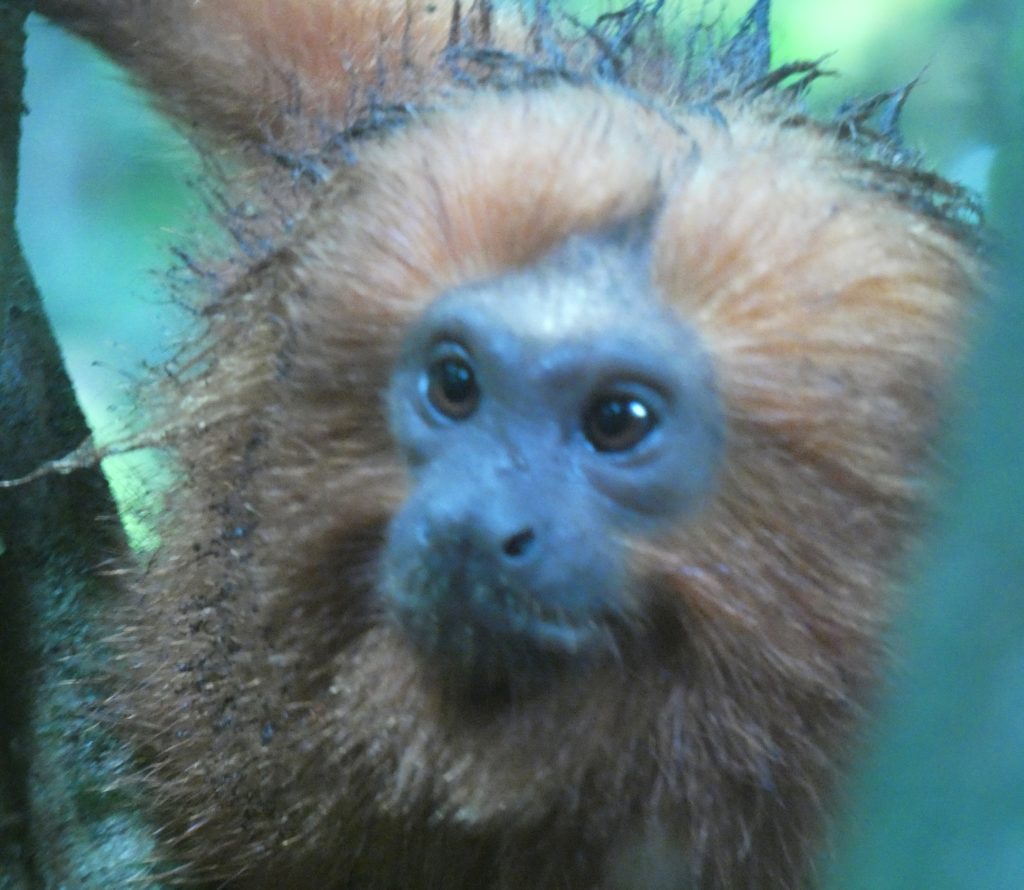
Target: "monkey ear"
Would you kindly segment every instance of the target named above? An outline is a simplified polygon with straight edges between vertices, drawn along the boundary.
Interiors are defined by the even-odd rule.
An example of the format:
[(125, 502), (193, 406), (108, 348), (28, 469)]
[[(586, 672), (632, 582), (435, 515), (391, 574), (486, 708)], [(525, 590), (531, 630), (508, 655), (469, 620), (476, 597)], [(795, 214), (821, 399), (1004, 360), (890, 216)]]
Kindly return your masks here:
[(147, 0), (37, 0), (38, 11), (92, 41), (124, 66), (173, 118), (205, 139), (218, 143), (293, 153), (308, 153), (367, 113), (382, 96), (392, 106), (413, 101), (440, 79), (438, 61), (447, 46), (473, 29), (491, 36), (491, 4), (474, 4), (484, 10), (461, 20), (459, 0)]

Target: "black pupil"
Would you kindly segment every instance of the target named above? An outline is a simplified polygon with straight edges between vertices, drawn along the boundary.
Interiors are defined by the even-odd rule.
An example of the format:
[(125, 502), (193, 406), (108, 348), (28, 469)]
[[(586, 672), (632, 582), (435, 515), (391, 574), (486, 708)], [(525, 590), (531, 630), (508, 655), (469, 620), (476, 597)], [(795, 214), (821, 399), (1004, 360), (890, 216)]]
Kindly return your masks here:
[(638, 444), (654, 426), (654, 415), (645, 403), (630, 396), (610, 396), (601, 399), (593, 404), (586, 419), (585, 431), (588, 439), (598, 451), (620, 451), (627, 450)]
[(474, 371), (467, 362), (458, 358), (446, 358), (440, 360), (432, 366), (430, 373), (429, 390), (430, 400), (437, 409), (449, 417), (460, 418), (468, 416), (475, 408), (479, 393)]
[(475, 385), (473, 372), (466, 364), (460, 361), (450, 359), (442, 362), (439, 369), (440, 382), (445, 398), (449, 401), (455, 403), (465, 402), (475, 394)]

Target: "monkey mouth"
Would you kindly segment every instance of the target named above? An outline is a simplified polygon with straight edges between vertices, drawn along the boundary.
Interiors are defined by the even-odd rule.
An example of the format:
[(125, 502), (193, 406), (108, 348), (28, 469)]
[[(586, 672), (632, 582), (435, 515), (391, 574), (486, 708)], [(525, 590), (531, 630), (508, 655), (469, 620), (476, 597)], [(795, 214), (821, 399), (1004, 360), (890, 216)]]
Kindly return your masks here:
[(600, 624), (593, 614), (580, 615), (564, 608), (548, 606), (532, 591), (510, 591), (498, 589), (486, 591), (480, 602), (473, 603), (470, 609), (473, 617), (486, 632), (502, 636), (521, 637), (544, 651), (570, 656), (586, 649), (600, 632)]
[(405, 636), (421, 654), (446, 669), (473, 678), (473, 685), (503, 683), (535, 686), (540, 678), (587, 659), (609, 635), (607, 623), (599, 612), (574, 610), (547, 603), (543, 595), (535, 591), (479, 582), (466, 584), (463, 579), (449, 577), (444, 583), (424, 572), (425, 577), (407, 578), (399, 585), (392, 579), (384, 587), (384, 597), (390, 614)]

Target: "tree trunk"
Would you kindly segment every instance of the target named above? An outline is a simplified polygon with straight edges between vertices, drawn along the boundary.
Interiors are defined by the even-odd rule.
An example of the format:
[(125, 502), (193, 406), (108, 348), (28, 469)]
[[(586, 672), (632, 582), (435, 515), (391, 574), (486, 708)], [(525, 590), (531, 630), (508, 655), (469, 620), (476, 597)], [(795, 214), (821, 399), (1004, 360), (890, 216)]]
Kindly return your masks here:
[[(32, 890), (61, 887), (103, 890), (124, 886), (149, 874), (152, 835), (138, 817), (137, 792), (120, 780), (131, 774), (131, 764), (122, 748), (96, 718), (95, 703), (102, 700), (105, 656), (99, 619), (118, 594), (113, 577), (102, 570), (126, 553), (114, 506), (99, 468), (65, 475), (50, 474), (24, 485), (0, 490), (0, 890)], [(75, 449), (89, 434), (19, 245), (14, 225), (23, 74), (23, 25), (28, 3), (0, 0), (0, 480), (16, 478)]]

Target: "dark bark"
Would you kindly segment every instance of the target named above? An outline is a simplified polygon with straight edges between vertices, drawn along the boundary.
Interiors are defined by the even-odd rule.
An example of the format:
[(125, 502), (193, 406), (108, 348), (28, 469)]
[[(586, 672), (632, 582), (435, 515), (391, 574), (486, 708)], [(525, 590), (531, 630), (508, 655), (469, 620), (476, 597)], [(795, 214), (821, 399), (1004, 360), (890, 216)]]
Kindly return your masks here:
[[(0, 861), (6, 865), (0, 875), (0, 887), (25, 889), (38, 883), (29, 840), (28, 733), (31, 696), (30, 586), (25, 576), (25, 556), (17, 526), (27, 492), (11, 492), (0, 495)], [(30, 385), (20, 379), (25, 323), (32, 324), (31, 308), (38, 314), (38, 299), (32, 288), (14, 229), (17, 175), (17, 153), (20, 136), (24, 12), (12, 7), (0, 7), (0, 405), (4, 410), (0, 422), (0, 477), (21, 461), (26, 430), (23, 418), (16, 417), (15, 402), (24, 400)]]
[[(113, 579), (101, 569), (125, 550), (103, 473), (96, 468), (65, 475), (50, 474), (22, 486), (0, 489), (0, 890), (31, 890), (54, 887), (95, 888), (121, 886), (147, 872), (141, 861), (151, 849), (148, 832), (137, 820), (136, 801), (114, 781), (131, 772), (130, 763), (94, 709), (105, 694), (101, 618), (117, 594)], [(0, 1), (0, 480), (17, 478), (77, 447), (89, 434), (16, 237), (14, 224), (22, 82), (23, 25), (27, 4)]]

